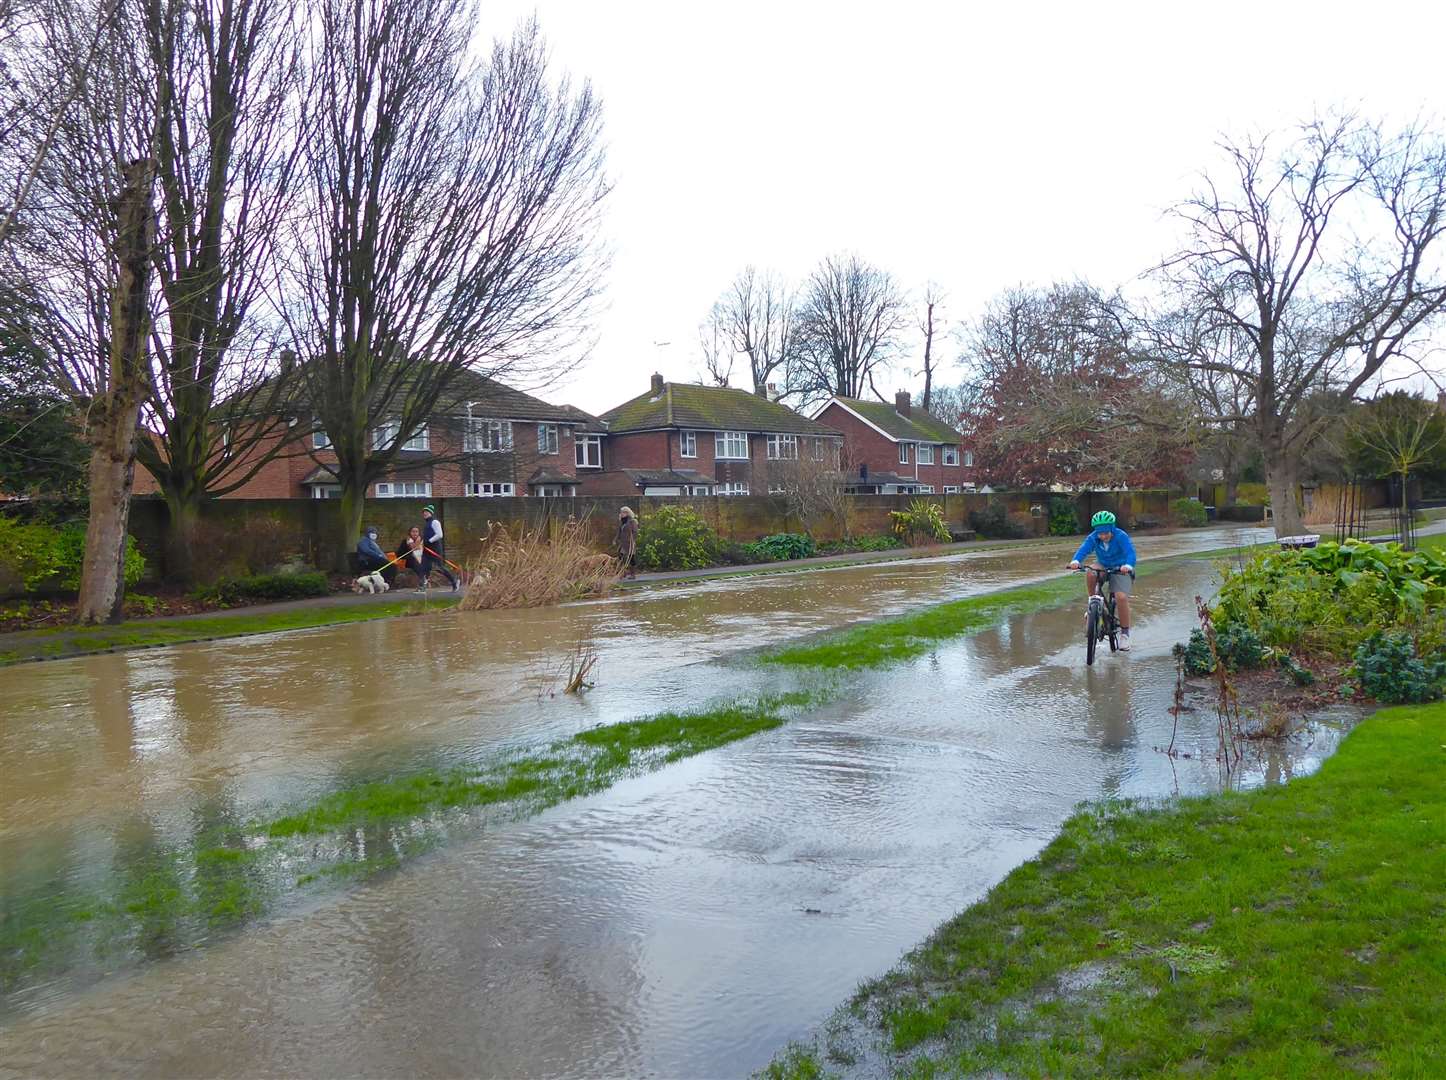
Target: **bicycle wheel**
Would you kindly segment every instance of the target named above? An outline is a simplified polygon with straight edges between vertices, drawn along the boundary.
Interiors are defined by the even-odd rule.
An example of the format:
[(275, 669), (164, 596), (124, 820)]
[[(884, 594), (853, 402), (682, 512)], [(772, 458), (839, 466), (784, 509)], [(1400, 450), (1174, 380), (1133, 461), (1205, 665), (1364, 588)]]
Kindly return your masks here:
[(1096, 645), (1099, 634), (1099, 624), (1102, 613), (1100, 604), (1092, 603), (1088, 607), (1086, 633), (1087, 655), (1087, 665), (1092, 665), (1095, 659)]
[(1112, 594), (1105, 617), (1105, 622), (1110, 648), (1112, 654), (1118, 651), (1118, 638), (1119, 624), (1115, 612), (1114, 598)]

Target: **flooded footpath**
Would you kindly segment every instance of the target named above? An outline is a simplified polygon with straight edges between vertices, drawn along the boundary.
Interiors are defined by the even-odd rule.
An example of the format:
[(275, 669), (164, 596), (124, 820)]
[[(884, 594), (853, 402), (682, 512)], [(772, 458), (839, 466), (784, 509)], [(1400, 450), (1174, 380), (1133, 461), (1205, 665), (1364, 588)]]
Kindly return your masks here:
[[(1209, 564), (1190, 561), (1139, 581), (1134, 652), (1083, 666), (1080, 605), (1022, 616), (890, 668), (849, 677), (839, 698), (796, 722), (560, 805), (532, 819), (485, 829), (350, 890), (335, 890), (193, 949), (122, 957), (87, 971), (20, 984), (0, 1001), (0, 1070), (23, 1075), (745, 1075), (821, 1020), (864, 978), (882, 972), (931, 930), (1044, 845), (1080, 799), (1213, 790), (1221, 779), (1210, 757), (1173, 762), (1155, 750), (1171, 738), (1172, 647), (1193, 625), (1193, 597), (1212, 588)], [(213, 824), (285, 809), (368, 775), (471, 761), (620, 720), (790, 686), (793, 675), (736, 659), (741, 651), (1058, 573), (1069, 544), (697, 584), (552, 609), (439, 615), (28, 666), (0, 672), (6, 714), (0, 736), (0, 912), (13, 913), (19, 900), (124, 874), (139, 852), (185, 840)], [(1314, 767), (1340, 735), (1325, 727), (1249, 762), (1242, 783), (1278, 780)], [(1142, 559), (1261, 539), (1259, 530), (1216, 529), (1141, 540)], [(597, 687), (579, 700), (555, 692), (577, 641), (598, 650)], [(1213, 716), (1186, 713), (1179, 734), (1186, 748), (1214, 747)]]

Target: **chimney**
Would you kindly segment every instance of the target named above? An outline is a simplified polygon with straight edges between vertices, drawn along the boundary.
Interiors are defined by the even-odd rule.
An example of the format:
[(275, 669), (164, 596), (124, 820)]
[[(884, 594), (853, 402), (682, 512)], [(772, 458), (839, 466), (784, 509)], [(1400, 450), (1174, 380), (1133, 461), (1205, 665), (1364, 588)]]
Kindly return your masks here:
[(896, 411), (903, 416), (907, 417), (911, 415), (911, 394), (907, 391), (898, 391), (896, 394)]
[(659, 373), (653, 373), (651, 381), (651, 392), (655, 397), (663, 395), (664, 390), (664, 377)]
[(767, 399), (774, 402), (778, 401), (780, 397), (780, 393), (777, 383), (769, 383), (767, 386)]

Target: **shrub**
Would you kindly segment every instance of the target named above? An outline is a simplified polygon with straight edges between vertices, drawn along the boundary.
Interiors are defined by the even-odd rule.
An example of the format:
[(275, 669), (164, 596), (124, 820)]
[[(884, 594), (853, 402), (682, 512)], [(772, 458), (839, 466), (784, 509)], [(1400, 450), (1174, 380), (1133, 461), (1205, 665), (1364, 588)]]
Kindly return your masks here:
[(812, 538), (803, 534), (782, 533), (768, 536), (746, 546), (765, 557), (758, 561), (788, 560), (812, 557), (817, 554), (817, 548)]
[(1216, 653), (1230, 670), (1256, 669), (1263, 664), (1266, 654), (1265, 646), (1255, 632), (1241, 623), (1227, 623), (1216, 630)]
[(1009, 515), (1003, 503), (991, 502), (982, 511), (972, 511), (969, 516), (970, 527), (978, 536), (991, 539), (1019, 539), (1031, 535), (1026, 525)]
[(1215, 669), (1215, 660), (1211, 652), (1209, 643), (1201, 629), (1197, 627), (1191, 631), (1188, 644), (1176, 644), (1173, 651), (1176, 656), (1183, 658), (1186, 674), (1198, 676), (1212, 674)]
[[(0, 560), (13, 574), (21, 579), (27, 591), (58, 590), (75, 592), (79, 588), (84, 556), (86, 525), (78, 521), (58, 526), (42, 523), (22, 523), (6, 515), (0, 515)], [(127, 535), (123, 571), (125, 586), (133, 586), (144, 576), (146, 566), (133, 537)]]
[(1196, 499), (1186, 497), (1178, 499), (1171, 503), (1171, 514), (1180, 526), (1195, 527), (1206, 525), (1208, 519), (1206, 510), (1203, 504)]
[(641, 520), (637, 548), (638, 566), (651, 570), (676, 570), (699, 569), (713, 565), (720, 551), (721, 543), (716, 531), (688, 505), (663, 507)]
[(315, 571), (292, 574), (262, 574), (222, 580), (195, 590), (192, 595), (200, 600), (228, 605), (260, 600), (278, 600), (299, 599), (327, 595), (330, 590), (325, 574)]
[(898, 537), (891, 535), (881, 535), (879, 536), (856, 536), (849, 540), (830, 541), (818, 546), (818, 554), (841, 554), (859, 552), (877, 552), (900, 549), (905, 546)]
[(546, 530), (524, 531), (516, 538), (503, 524), (492, 522), (482, 554), (471, 566), (471, 578), (461, 605), (466, 610), (531, 607), (591, 596), (605, 596), (620, 578), (623, 568), (617, 559), (596, 551), (588, 541), (588, 525), (570, 519), (551, 536)]
[(720, 543), (717, 554), (717, 560), (722, 565), (745, 565), (767, 560), (765, 554), (756, 550), (754, 544), (745, 544), (730, 540), (725, 540)]
[(1049, 502), (1049, 514), (1048, 531), (1050, 536), (1071, 536), (1080, 534), (1082, 531), (1075, 506), (1072, 500), (1061, 497), (1052, 497)]
[(1428, 663), (1417, 656), (1415, 644), (1407, 633), (1376, 633), (1360, 645), (1355, 652), (1354, 674), (1364, 692), (1380, 701), (1392, 704), (1410, 704), (1431, 701), (1441, 696), (1442, 683), (1446, 681), (1446, 662), (1437, 661)]
[(920, 537), (946, 543), (952, 538), (940, 504), (926, 499), (913, 499), (907, 510), (890, 512), (894, 533), (912, 544)]

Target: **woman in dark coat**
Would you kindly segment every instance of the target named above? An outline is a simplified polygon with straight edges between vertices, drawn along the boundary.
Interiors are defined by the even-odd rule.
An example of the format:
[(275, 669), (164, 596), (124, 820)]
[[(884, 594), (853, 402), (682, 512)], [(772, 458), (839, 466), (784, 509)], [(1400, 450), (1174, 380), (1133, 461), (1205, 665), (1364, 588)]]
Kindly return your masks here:
[(625, 569), (624, 577), (633, 579), (636, 575), (635, 565), (638, 528), (638, 522), (632, 510), (625, 505), (620, 511), (618, 531), (616, 545), (618, 556)]

